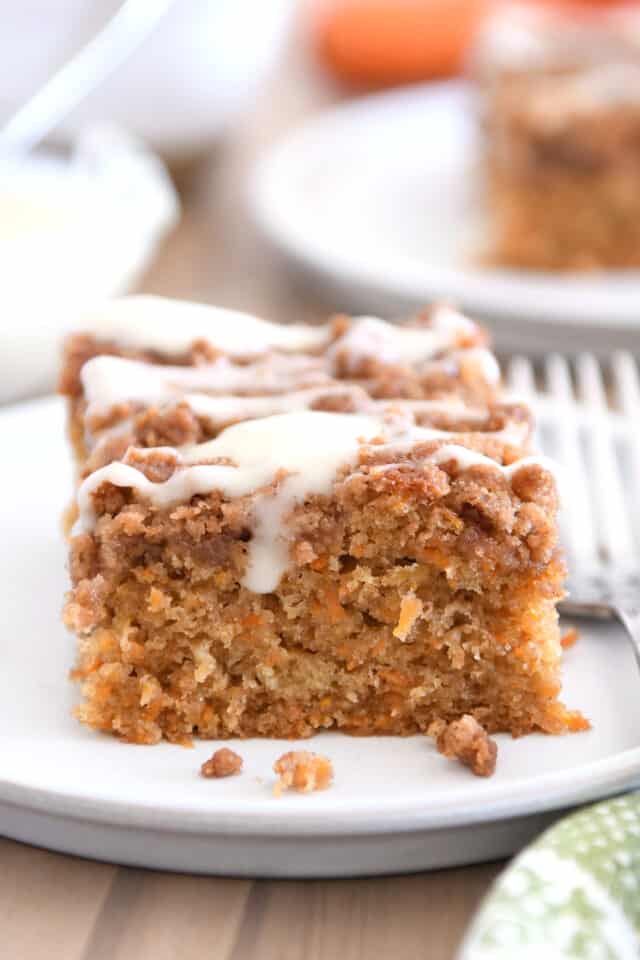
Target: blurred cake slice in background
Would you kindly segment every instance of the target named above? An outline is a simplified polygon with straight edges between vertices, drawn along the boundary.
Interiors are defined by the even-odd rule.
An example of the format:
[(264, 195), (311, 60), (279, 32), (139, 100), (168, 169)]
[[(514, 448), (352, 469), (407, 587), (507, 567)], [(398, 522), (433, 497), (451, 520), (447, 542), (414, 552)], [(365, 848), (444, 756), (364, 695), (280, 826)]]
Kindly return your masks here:
[(634, 268), (640, 263), (640, 8), (626, 5), (603, 8), (522, 4), (500, 6), (481, 31), (471, 64), (477, 86), (483, 131), (483, 171), (490, 235), (487, 256), (491, 262), (512, 267), (545, 270), (593, 270), (601, 268)]

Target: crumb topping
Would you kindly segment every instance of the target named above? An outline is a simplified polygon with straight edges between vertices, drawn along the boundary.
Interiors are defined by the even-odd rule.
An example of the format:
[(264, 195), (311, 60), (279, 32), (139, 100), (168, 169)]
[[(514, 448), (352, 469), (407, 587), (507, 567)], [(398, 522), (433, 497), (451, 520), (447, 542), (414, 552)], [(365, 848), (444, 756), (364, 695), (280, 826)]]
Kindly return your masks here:
[(282, 755), (274, 764), (274, 772), (279, 776), (274, 788), (274, 795), (279, 796), (286, 790), (290, 788), (302, 793), (307, 793), (328, 788), (333, 778), (333, 769), (331, 761), (326, 757), (307, 751), (291, 751)]
[(210, 758), (201, 765), (201, 775), (206, 778), (223, 778), (239, 774), (242, 770), (243, 762), (242, 758), (236, 753), (229, 748), (223, 747), (214, 752)]

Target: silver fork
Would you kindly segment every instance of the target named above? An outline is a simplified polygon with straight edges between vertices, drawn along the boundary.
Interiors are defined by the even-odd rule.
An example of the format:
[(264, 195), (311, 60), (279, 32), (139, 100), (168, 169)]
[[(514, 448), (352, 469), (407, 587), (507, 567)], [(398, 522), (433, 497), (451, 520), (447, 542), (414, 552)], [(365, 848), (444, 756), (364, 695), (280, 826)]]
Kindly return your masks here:
[(616, 353), (607, 363), (612, 389), (608, 395), (602, 368), (593, 354), (581, 354), (570, 361), (554, 353), (544, 363), (544, 392), (536, 392), (534, 372), (529, 361), (518, 356), (509, 363), (507, 378), (512, 394), (525, 397), (535, 409), (538, 422), (537, 446), (560, 463), (561, 510), (560, 527), (569, 567), (568, 599), (561, 605), (561, 612), (580, 617), (615, 617), (625, 626), (640, 666), (640, 381), (636, 361), (629, 353)]

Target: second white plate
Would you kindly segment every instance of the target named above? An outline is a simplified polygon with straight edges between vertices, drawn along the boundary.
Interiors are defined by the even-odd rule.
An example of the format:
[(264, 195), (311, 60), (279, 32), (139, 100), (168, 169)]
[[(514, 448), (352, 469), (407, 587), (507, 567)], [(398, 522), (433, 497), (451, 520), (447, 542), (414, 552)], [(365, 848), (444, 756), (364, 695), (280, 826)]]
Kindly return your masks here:
[(285, 255), (331, 291), (336, 308), (391, 313), (413, 309), (435, 298), (450, 299), (479, 316), (492, 319), (492, 328), (498, 348), (530, 350), (575, 349), (577, 335), (581, 346), (595, 351), (623, 347), (640, 351), (640, 270), (567, 275), (483, 268), (472, 261), (481, 246), (483, 229), (476, 195), (477, 141), (470, 89), (464, 82), (445, 82), (363, 98), (332, 109), (291, 134), (265, 156), (253, 175), (250, 199), (259, 224)]

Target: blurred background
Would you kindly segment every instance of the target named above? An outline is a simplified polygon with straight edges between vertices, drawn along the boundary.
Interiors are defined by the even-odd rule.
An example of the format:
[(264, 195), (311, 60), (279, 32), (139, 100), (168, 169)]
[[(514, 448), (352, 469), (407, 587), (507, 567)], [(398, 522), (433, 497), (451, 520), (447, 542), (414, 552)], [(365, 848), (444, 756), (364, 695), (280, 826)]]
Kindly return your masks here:
[[(24, 0), (6, 7), (0, 44), (4, 67), (0, 98), (4, 128), (0, 130), (3, 269), (0, 401), (29, 396), (52, 389), (59, 340), (91, 302), (134, 289), (248, 309), (281, 322), (318, 320), (338, 309), (398, 315), (436, 297), (452, 300), (491, 324), (499, 350), (566, 348), (579, 330), (586, 347), (636, 347), (637, 273), (563, 274), (483, 262), (479, 160), (482, 120), (476, 100), (488, 91), (482, 60), (473, 52), (487, 23), (505, 5), (495, 0), (128, 0), (123, 5), (111, 0)], [(636, 4), (546, 2), (531, 0), (494, 32), (500, 49), (528, 69), (541, 33), (534, 17), (560, 11), (565, 22), (558, 49), (589, 51), (611, 9), (635, 12)], [(585, 36), (567, 44), (566, 24), (590, 20)], [(637, 17), (623, 27), (636, 57), (640, 46)], [(598, 43), (597, 59), (617, 58), (616, 43)]]
[[(617, 348), (640, 353), (640, 3), (567, 0), (198, 0), (0, 0), (0, 250), (0, 405), (40, 396), (55, 389), (62, 339), (98, 301), (132, 292), (145, 292), (249, 311), (282, 323), (322, 321), (340, 310), (397, 317), (435, 299), (449, 300), (487, 324), (519, 398), (546, 378), (528, 363), (554, 351), (608, 353)], [(31, 916), (34, 889), (57, 911), (56, 889), (64, 894), (77, 957), (120, 956), (119, 921), (125, 916), (134, 946), (152, 944), (155, 956), (171, 955), (160, 931), (173, 896), (187, 932), (195, 956), (250, 956), (261, 923), (274, 947), (263, 956), (424, 956), (449, 960), (500, 863), (381, 881), (275, 884), (267, 894), (236, 880), (237, 916), (203, 878), (162, 877), (136, 870), (111, 890), (95, 865), (16, 846), (15, 860), (27, 864), (15, 884), (16, 917)], [(636, 367), (628, 355), (620, 405), (633, 429), (609, 417), (599, 372), (573, 399), (572, 368), (555, 355), (545, 369), (566, 372), (538, 406), (551, 423), (570, 413), (557, 453), (576, 429), (595, 437), (594, 470), (581, 470), (575, 489), (593, 472), (600, 502), (619, 504), (618, 516), (627, 519), (611, 467), (620, 437), (628, 437), (637, 474), (640, 464), (636, 425), (640, 399)], [(241, 933), (227, 944), (213, 925), (225, 926), (227, 910)], [(93, 888), (78, 871), (78, 897), (67, 878), (76, 870), (95, 870)], [(91, 954), (90, 926), (95, 922), (103, 949)], [(286, 942), (291, 922), (302, 954)], [(311, 922), (326, 926), (323, 936), (308, 933)], [(628, 489), (635, 498), (638, 477), (629, 473)], [(358, 923), (374, 932), (360, 937)]]

